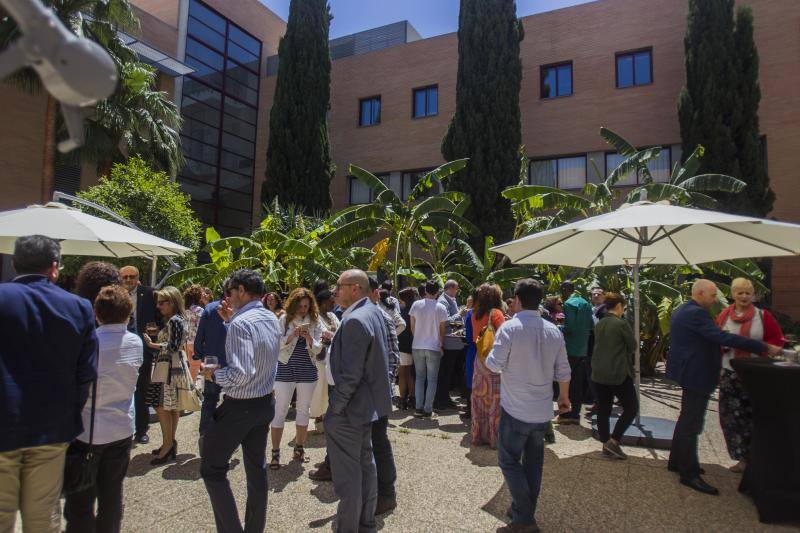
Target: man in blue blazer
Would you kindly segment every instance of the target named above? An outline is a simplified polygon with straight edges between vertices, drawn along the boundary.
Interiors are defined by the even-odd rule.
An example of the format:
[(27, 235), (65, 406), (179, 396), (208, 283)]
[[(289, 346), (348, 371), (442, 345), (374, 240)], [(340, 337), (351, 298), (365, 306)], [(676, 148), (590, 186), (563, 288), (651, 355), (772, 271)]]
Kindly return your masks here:
[(382, 311), (368, 299), (370, 288), (368, 276), (361, 270), (345, 271), (339, 278), (336, 287), (336, 301), (344, 310), (341, 324), (331, 342), (329, 382), (333, 388), (324, 422), (327, 436), (327, 450), (329, 455), (335, 491), (340, 498), (337, 514), (337, 532), (348, 533), (376, 531), (375, 513), (377, 501), (377, 472), (371, 442), (373, 422), (391, 413), (391, 394), (388, 376), (389, 350), (386, 325)]
[(671, 471), (680, 472), (680, 483), (703, 493), (717, 495), (719, 490), (702, 480), (697, 449), (698, 437), (702, 433), (705, 415), (711, 395), (718, 384), (721, 368), (721, 345), (757, 353), (768, 352), (775, 355), (782, 349), (756, 340), (722, 331), (715, 323), (709, 311), (717, 300), (717, 287), (710, 280), (700, 279), (692, 285), (692, 298), (676, 310), (671, 319), (669, 356), (667, 362), (667, 377), (677, 382), (683, 388), (681, 410), (674, 432), (668, 466)]
[(59, 277), (60, 247), (57, 241), (40, 235), (17, 238), (13, 258), (14, 268), (19, 275), (12, 282), (0, 284), (0, 390), (0, 527), (0, 531), (13, 531), (17, 509), (21, 512), (24, 531), (60, 532), (60, 495), (63, 479), (65, 453), (69, 442), (83, 431), (81, 413), (89, 394), (91, 383), (96, 379), (97, 345), (94, 314), (89, 301), (58, 288), (53, 282)]

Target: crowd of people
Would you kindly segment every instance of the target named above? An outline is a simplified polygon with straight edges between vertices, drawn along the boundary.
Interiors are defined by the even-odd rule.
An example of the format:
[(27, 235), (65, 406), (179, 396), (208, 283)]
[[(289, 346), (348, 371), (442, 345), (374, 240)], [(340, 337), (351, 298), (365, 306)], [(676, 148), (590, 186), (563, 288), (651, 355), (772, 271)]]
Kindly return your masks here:
[[(293, 404), (295, 427), (291, 461), (306, 462), (305, 444), (313, 418), (316, 432), (325, 434), (327, 456), (308, 475), (318, 481), (332, 481), (339, 500), (336, 522), (338, 532), (376, 531), (376, 517), (397, 507), (397, 472), (388, 433), (388, 417), (395, 407), (423, 420), (437, 417), (437, 411), (460, 408), (451, 393), (462, 397), (472, 445), (497, 449), (498, 461), (513, 500), (507, 532), (537, 531), (535, 511), (541, 485), (545, 443), (555, 442), (554, 423), (580, 425), (584, 403), (595, 413), (602, 452), (612, 458), (626, 459), (621, 442), (639, 410), (634, 383), (635, 336), (626, 315), (626, 297), (595, 287), (585, 300), (570, 280), (561, 284), (561, 295), (548, 296), (539, 281), (522, 278), (506, 301), (499, 286), (484, 282), (459, 306), (459, 283), (450, 279), (442, 286), (434, 280), (398, 291), (357, 269), (343, 272), (332, 286), (320, 280), (310, 288), (294, 288), (284, 299), (279, 292), (268, 292), (261, 276), (252, 270), (236, 270), (224, 283), (220, 298), (201, 286), (152, 288), (142, 285), (137, 268), (93, 261), (82, 266), (73, 295), (56, 286), (61, 260), (59, 242), (41, 235), (16, 240), (13, 262), (19, 277), (0, 286), (0, 334), (4, 335), (0, 364), (6, 399), (0, 415), (5, 431), (0, 437), (0, 530), (11, 530), (19, 510), (25, 531), (60, 531), (62, 491), (67, 531), (120, 531), (123, 508), (123, 485), (133, 444), (147, 445), (151, 406), (157, 414), (163, 440), (152, 451), (151, 465), (158, 466), (177, 460), (176, 432), (182, 413), (199, 411), (200, 471), (219, 531), (263, 531), (266, 526), (268, 471), (282, 468), (281, 449), (286, 418)], [(729, 363), (732, 358), (776, 355), (784, 341), (774, 317), (753, 305), (753, 284), (739, 278), (732, 283), (733, 304), (714, 320), (709, 312), (716, 299), (716, 286), (708, 280), (695, 281), (691, 299), (673, 314), (667, 373), (684, 391), (668, 467), (679, 473), (682, 484), (711, 495), (718, 491), (702, 479), (696, 448), (710, 396), (720, 381), (720, 420), (737, 473), (746, 467), (753, 421), (747, 393)], [(242, 523), (227, 476), (232, 455), (241, 447), (247, 484), (247, 504)], [(609, 420), (616, 400), (622, 409), (612, 431)]]

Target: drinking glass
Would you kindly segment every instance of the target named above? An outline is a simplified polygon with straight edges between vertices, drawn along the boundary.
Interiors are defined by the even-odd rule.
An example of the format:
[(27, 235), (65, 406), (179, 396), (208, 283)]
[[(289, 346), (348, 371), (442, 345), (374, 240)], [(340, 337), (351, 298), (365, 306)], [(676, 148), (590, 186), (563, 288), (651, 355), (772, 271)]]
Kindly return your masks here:
[(214, 356), (206, 356), (203, 363), (204, 369), (213, 371), (219, 367), (218, 357)]
[(158, 334), (159, 329), (156, 323), (154, 322), (148, 322), (145, 329), (146, 333), (150, 336), (155, 339), (155, 338)]

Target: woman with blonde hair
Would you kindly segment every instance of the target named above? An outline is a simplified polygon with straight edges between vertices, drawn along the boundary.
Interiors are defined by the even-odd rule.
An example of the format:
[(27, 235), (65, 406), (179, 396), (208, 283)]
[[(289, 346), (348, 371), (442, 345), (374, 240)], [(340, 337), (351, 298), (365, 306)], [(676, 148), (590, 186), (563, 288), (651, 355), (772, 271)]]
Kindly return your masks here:
[(491, 345), (479, 341), (482, 335), (487, 335), (490, 330), (496, 331), (506, 320), (501, 309), (503, 304), (501, 290), (497, 284), (484, 283), (477, 290), (471, 318), (471, 330), (477, 353), (474, 361), (471, 403), (471, 441), (474, 446), (487, 444), (493, 449), (497, 447), (500, 415), (500, 375), (490, 371), (485, 364)]
[(179, 404), (179, 389), (190, 390), (192, 382), (185, 359), (186, 355), (184, 350), (187, 338), (187, 325), (183, 298), (179, 290), (173, 286), (167, 286), (155, 292), (157, 307), (167, 325), (158, 334), (156, 342), (146, 332), (143, 336), (146, 345), (151, 349), (160, 351), (155, 361), (147, 396), (147, 403), (156, 409), (162, 432), (162, 446), (152, 452), (156, 457), (150, 462), (154, 465), (159, 465), (175, 459), (177, 454), (177, 443), (175, 436), (181, 412), (186, 407)]
[(314, 357), (323, 350), (322, 338), (325, 327), (320, 319), (317, 303), (312, 293), (306, 288), (297, 288), (290, 293), (285, 306), (285, 314), (278, 319), (282, 334), (274, 389), (275, 397), (275, 414), (271, 423), (272, 453), (270, 468), (274, 470), (280, 468), (280, 445), (285, 420), (293, 393), (297, 390), (296, 413), (296, 433), (293, 459), (301, 462), (305, 460), (304, 443), (306, 438), (310, 414), (310, 406), (318, 378), (318, 371)]
[[(730, 457), (739, 462), (730, 468), (734, 473), (743, 473), (750, 450), (753, 427), (753, 416), (751, 402), (738, 376), (730, 364), (731, 359), (754, 357), (765, 357), (767, 354), (755, 354), (727, 347), (723, 348), (722, 365), (719, 389), (719, 415), (721, 425)], [(770, 312), (753, 306), (754, 286), (750, 280), (743, 278), (737, 278), (732, 281), (731, 292), (733, 303), (717, 316), (716, 323), (725, 331), (762, 341), (768, 344), (781, 346), (785, 343), (780, 326)]]

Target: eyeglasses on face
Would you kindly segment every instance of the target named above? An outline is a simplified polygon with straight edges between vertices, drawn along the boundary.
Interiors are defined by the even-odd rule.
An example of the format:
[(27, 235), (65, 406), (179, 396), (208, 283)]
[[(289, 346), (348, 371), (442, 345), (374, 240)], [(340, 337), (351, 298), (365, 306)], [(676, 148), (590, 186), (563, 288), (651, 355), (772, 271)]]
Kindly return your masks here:
[(130, 275), (121, 275), (121, 278), (124, 279), (137, 279), (138, 277), (138, 275), (128, 274)]

